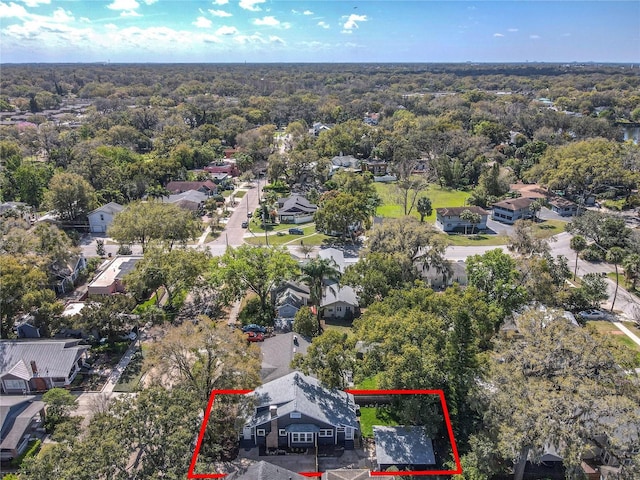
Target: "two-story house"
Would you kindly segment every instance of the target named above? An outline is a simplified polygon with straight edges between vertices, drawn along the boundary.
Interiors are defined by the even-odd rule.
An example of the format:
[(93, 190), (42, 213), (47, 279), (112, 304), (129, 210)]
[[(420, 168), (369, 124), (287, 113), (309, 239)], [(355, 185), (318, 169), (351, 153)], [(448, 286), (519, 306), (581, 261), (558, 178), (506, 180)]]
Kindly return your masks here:
[[(477, 206), (467, 206), (463, 207), (454, 207), (436, 208), (436, 226), (446, 233), (451, 232), (473, 230), (478, 231), (485, 230), (487, 227), (488, 212), (485, 210)], [(466, 210), (479, 214), (481, 219), (480, 223), (473, 225), (467, 220), (461, 218), (462, 213)]]
[(357, 409), (353, 395), (340, 390), (323, 388), (318, 380), (296, 371), (260, 386), (248, 395), (254, 404), (254, 413), (240, 433), (240, 445), (246, 448), (261, 446), (269, 450), (296, 448), (314, 448), (321, 445), (335, 445), (350, 449), (354, 449), (354, 440), (359, 434), (359, 422), (357, 416)]
[(522, 197), (518, 198), (507, 199), (497, 202), (492, 205), (493, 207), (492, 219), (507, 224), (514, 224), (517, 220), (524, 219), (530, 219), (534, 217), (534, 212), (530, 207), (536, 200), (529, 198)]

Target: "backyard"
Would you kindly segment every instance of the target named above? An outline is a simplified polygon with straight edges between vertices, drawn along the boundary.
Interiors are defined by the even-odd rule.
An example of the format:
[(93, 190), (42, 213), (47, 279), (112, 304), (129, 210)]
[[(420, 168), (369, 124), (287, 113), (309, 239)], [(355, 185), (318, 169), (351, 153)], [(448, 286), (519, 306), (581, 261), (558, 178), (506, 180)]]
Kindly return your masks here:
[[(431, 223), (435, 222), (436, 215), (435, 210), (436, 208), (465, 206), (470, 193), (458, 190), (443, 188), (432, 183), (426, 190), (418, 195), (418, 198), (426, 196), (431, 200), (433, 209), (432, 215), (425, 217), (425, 221)], [(383, 204), (377, 209), (376, 214), (383, 217), (399, 218), (404, 216), (404, 211), (399, 194), (396, 189), (396, 184), (376, 182), (374, 185), (378, 194), (382, 200)], [(410, 215), (419, 219), (420, 215), (415, 207)]]

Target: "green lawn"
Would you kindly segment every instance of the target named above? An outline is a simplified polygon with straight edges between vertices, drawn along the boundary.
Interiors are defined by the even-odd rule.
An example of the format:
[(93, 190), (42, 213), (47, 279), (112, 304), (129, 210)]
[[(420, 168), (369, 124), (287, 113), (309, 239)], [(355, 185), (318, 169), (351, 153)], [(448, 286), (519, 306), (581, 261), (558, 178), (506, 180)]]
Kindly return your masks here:
[[(140, 381), (144, 373), (143, 366), (144, 360), (143, 356), (138, 352), (136, 352), (128, 366), (126, 367), (114, 389), (115, 392), (124, 392), (129, 393), (134, 391), (139, 387)], [(148, 349), (143, 345), (143, 352)]]
[[(424, 220), (434, 224), (436, 216), (435, 208), (466, 206), (466, 201), (470, 196), (469, 192), (443, 188), (432, 184), (423, 192), (418, 195), (418, 198), (425, 196), (431, 199), (433, 210), (432, 216), (426, 217)], [(377, 210), (377, 215), (384, 217), (389, 217), (396, 218), (404, 216), (404, 210), (400, 200), (394, 183), (385, 183), (377, 182), (374, 184), (378, 194), (384, 203)], [(414, 208), (411, 215), (419, 219), (420, 216), (415, 207)]]
[[(307, 224), (307, 226), (299, 226), (295, 227), (303, 229), (304, 235), (292, 235), (288, 234), (288, 229), (293, 227), (292, 225), (286, 225), (282, 228), (278, 230), (282, 234), (268, 234), (268, 243), (275, 246), (288, 245), (295, 246), (300, 244), (301, 240), (305, 245), (316, 246), (323, 245), (334, 238), (323, 234), (315, 232), (315, 224)], [(255, 233), (255, 236), (244, 238), (245, 242), (252, 245), (265, 245), (266, 241), (265, 239), (264, 230), (254, 231), (252, 224), (252, 232)]]
[(370, 377), (365, 379), (356, 385), (356, 389), (365, 390), (371, 390), (376, 389), (378, 388), (377, 379), (375, 375), (374, 377)]
[(348, 321), (337, 319), (332, 319), (328, 320), (323, 320), (324, 328), (326, 330), (335, 330), (346, 333), (350, 333), (352, 329), (351, 326), (353, 321)]
[(240, 199), (244, 197), (246, 195), (247, 191), (245, 190), (236, 190), (234, 194), (234, 198), (236, 199)]
[(360, 419), (362, 436), (372, 438), (373, 436), (373, 426), (397, 426), (398, 422), (391, 417), (387, 408), (383, 407), (361, 407), (360, 411), (361, 413)]
[[(492, 235), (484, 234), (472, 235), (455, 234), (453, 235), (443, 235), (451, 245), (460, 246), (478, 246), (507, 245), (509, 242), (509, 237), (506, 235)], [(545, 220), (534, 225), (533, 229), (536, 236), (540, 238), (549, 238), (564, 231), (565, 222), (561, 220)]]
[(640, 345), (638, 345), (630, 338), (609, 321), (603, 320), (599, 320), (595, 321), (589, 321), (586, 323), (588, 328), (593, 329), (596, 333), (596, 334), (604, 336), (610, 339), (616, 345), (620, 347), (624, 350), (629, 350), (635, 354), (635, 363), (636, 367), (640, 367)]

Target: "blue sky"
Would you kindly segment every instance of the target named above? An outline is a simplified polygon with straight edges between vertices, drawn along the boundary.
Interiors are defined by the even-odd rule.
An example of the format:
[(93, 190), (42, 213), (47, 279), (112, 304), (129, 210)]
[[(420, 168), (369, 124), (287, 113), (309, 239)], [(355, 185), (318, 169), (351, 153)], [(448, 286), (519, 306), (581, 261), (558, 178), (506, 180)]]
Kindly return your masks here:
[(199, 1), (177, 0), (2, 0), (0, 4), (0, 62), (391, 62), (513, 62), (536, 61), (566, 62), (579, 61), (640, 63), (640, 2), (636, 0), (618, 1), (504, 1), (356, 0), (287, 1), (283, 0), (219, 0)]

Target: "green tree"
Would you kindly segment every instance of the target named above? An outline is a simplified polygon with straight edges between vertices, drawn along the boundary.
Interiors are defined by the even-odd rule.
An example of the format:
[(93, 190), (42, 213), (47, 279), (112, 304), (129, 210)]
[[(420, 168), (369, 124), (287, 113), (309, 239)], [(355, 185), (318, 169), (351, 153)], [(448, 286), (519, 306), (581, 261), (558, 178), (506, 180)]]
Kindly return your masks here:
[(526, 257), (536, 256), (540, 256), (549, 252), (550, 248), (547, 240), (542, 238), (537, 237), (533, 229), (533, 222), (525, 220), (519, 220), (515, 222), (513, 231), (509, 236), (510, 242), (508, 246), (508, 250), (515, 252), (519, 255)]
[(301, 269), (302, 276), (300, 280), (308, 285), (310, 290), (310, 300), (316, 311), (316, 316), (318, 331), (322, 331), (320, 321), (321, 317), (320, 306), (324, 293), (324, 287), (328, 284), (330, 288), (334, 288), (330, 285), (339, 283), (341, 275), (337, 265), (333, 259), (315, 258), (303, 265)]
[(49, 182), (48, 190), (45, 194), (45, 203), (57, 212), (62, 220), (72, 221), (85, 216), (96, 206), (96, 196), (93, 188), (82, 176), (72, 173), (62, 173), (56, 173)]
[(347, 334), (334, 330), (329, 330), (315, 338), (304, 356), (297, 352), (292, 361), (292, 367), (299, 369), (306, 374), (313, 372), (327, 388), (338, 388), (343, 389), (348, 387), (347, 376), (352, 373), (355, 363), (355, 355), (353, 349), (355, 345), (355, 339)]
[(425, 216), (430, 216), (433, 212), (431, 200), (427, 197), (421, 197), (417, 203), (417, 209), (420, 215), (420, 222), (423, 222)]
[(128, 289), (137, 293), (140, 299), (142, 293), (147, 293), (163, 286), (167, 296), (166, 309), (173, 309), (175, 299), (181, 295), (186, 295), (202, 278), (209, 265), (210, 257), (208, 253), (190, 249), (174, 249), (166, 252), (158, 248), (148, 248), (143, 259), (137, 263), (134, 269), (124, 279)]
[(195, 239), (200, 230), (200, 225), (191, 213), (175, 205), (155, 202), (133, 202), (124, 210), (116, 214), (108, 230), (108, 235), (119, 243), (129, 245), (136, 243), (141, 244), (144, 252), (149, 244), (154, 241), (159, 241), (170, 250), (177, 243), (185, 244), (190, 238)]
[(482, 255), (474, 255), (467, 258), (467, 269), (468, 283), (485, 294), (487, 300), (499, 307), (505, 315), (525, 303), (527, 296), (526, 290), (521, 284), (515, 260), (500, 249), (494, 249)]
[(473, 212), (467, 209), (460, 213), (460, 219), (466, 222), (465, 225), (465, 236), (467, 233), (467, 227), (466, 223), (471, 224), (472, 228), (471, 234), (473, 235), (475, 227), (477, 224), (481, 223), (482, 219), (481, 215), (477, 212)]
[(625, 256), (625, 252), (622, 248), (618, 247), (613, 247), (606, 253), (606, 258), (607, 262), (614, 264), (616, 277), (616, 285), (612, 302), (611, 308), (611, 312), (613, 312), (614, 307), (618, 292), (619, 282), (618, 265), (624, 260)]
[(76, 404), (76, 398), (69, 391), (63, 388), (52, 388), (43, 395), (42, 400), (46, 405), (46, 424), (48, 429), (53, 429), (60, 423), (68, 418), (72, 407)]
[(241, 299), (248, 290), (256, 294), (260, 300), (261, 310), (264, 314), (272, 315), (269, 300), (271, 290), (278, 284), (288, 279), (294, 278), (298, 272), (298, 266), (294, 259), (284, 250), (276, 248), (266, 248), (243, 245), (237, 248), (229, 248), (226, 252), (212, 268), (212, 279), (222, 285), (223, 292), (227, 299)]
[(356, 196), (346, 193), (340, 192), (333, 194), (333, 192), (327, 192), (332, 195), (325, 194), (321, 197), (319, 207), (314, 216), (314, 220), (318, 229), (328, 234), (336, 234), (340, 236), (344, 239), (350, 238), (352, 233), (350, 229), (359, 224), (368, 223), (369, 219), (368, 213), (364, 211), (362, 203)]
[(525, 464), (531, 450), (534, 458), (539, 458), (549, 444), (558, 451), (571, 478), (577, 475), (584, 454), (590, 447), (592, 438), (603, 434), (611, 439), (629, 422), (637, 421), (633, 405), (637, 404), (638, 390), (627, 386), (624, 370), (620, 369), (604, 345), (581, 329), (572, 325), (559, 311), (533, 310), (518, 317), (516, 321), (519, 337), (497, 342), (495, 353), (491, 355), (486, 377), (482, 380), (492, 387), (482, 389), (487, 430), (494, 433), (497, 450), (504, 459), (515, 459), (514, 479), (521, 480)]
[(295, 314), (293, 326), (293, 331), (307, 337), (313, 337), (319, 334), (318, 323), (311, 310), (309, 307), (303, 306)]
[(640, 276), (640, 254), (632, 253), (625, 257), (622, 263), (624, 270), (625, 278), (631, 282), (631, 289), (635, 291), (637, 281)]
[(358, 298), (361, 306), (365, 307), (371, 304), (375, 301), (383, 298), (393, 289), (399, 289), (405, 284), (402, 268), (402, 263), (405, 257), (400, 253), (394, 253), (372, 252), (361, 258), (355, 264), (348, 266), (341, 278), (341, 283), (352, 286), (358, 294)]
[(573, 279), (576, 279), (577, 272), (578, 260), (580, 252), (587, 248), (587, 242), (585, 238), (581, 235), (574, 235), (570, 241), (570, 248), (576, 252), (576, 256), (574, 270)]

